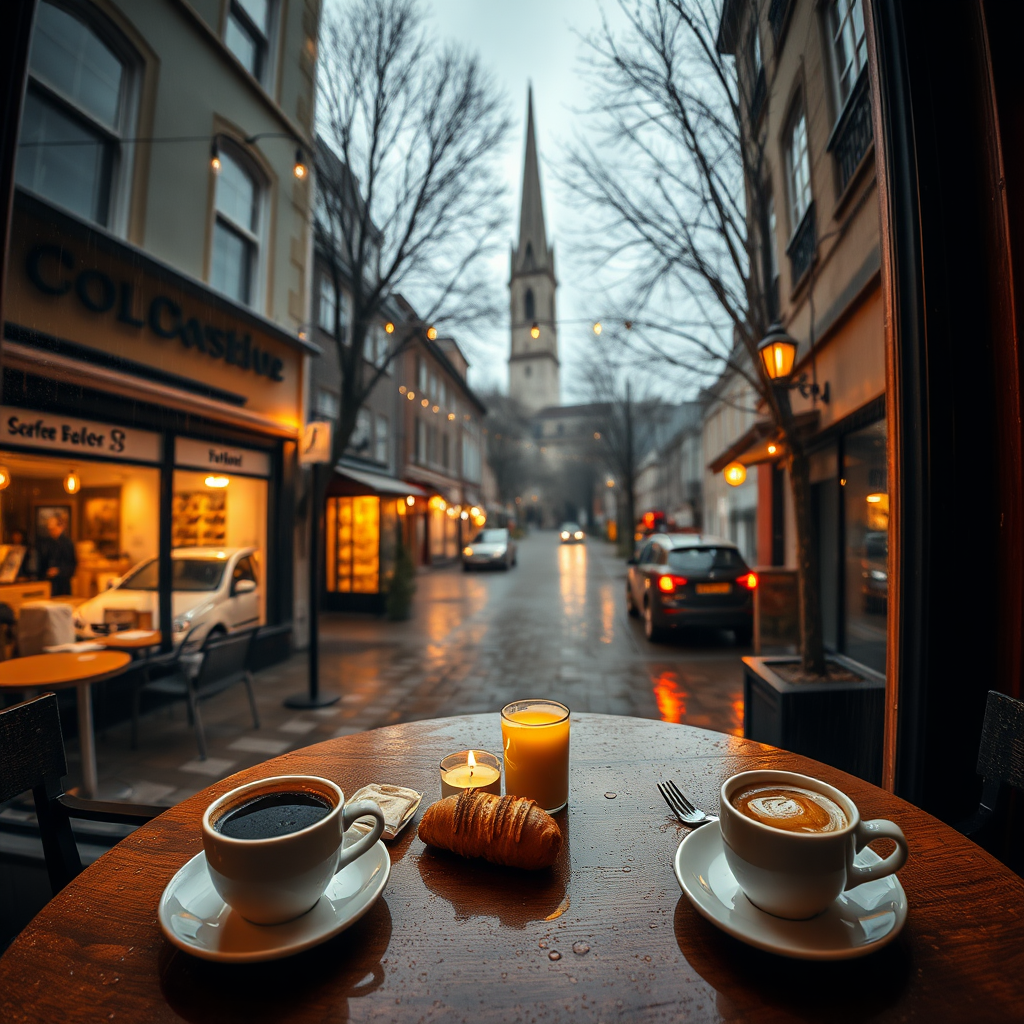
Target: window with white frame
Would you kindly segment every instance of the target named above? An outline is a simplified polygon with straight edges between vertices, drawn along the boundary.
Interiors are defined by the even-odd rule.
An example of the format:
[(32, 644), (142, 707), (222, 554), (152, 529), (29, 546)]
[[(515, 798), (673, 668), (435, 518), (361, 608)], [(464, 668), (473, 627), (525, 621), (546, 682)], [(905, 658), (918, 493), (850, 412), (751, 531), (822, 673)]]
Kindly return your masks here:
[(388, 417), (382, 414), (377, 414), (375, 425), (375, 452), (374, 454), (376, 461), (386, 464), (389, 463), (389, 421)]
[(317, 309), (317, 318), (318, 326), (323, 330), (333, 335), (335, 325), (334, 321), (337, 301), (336, 292), (332, 278), (328, 273), (320, 274)]
[(225, 28), (225, 44), (251, 74), (260, 82), (267, 86), (271, 69), (270, 48), (274, 10), (274, 0), (230, 0)]
[(261, 191), (255, 176), (233, 152), (221, 150), (220, 155), (220, 168), (217, 178), (215, 204), (216, 211), (211, 264), (210, 283), (217, 290), (244, 305), (255, 305), (257, 298), (256, 280), (259, 261), (259, 244)]
[(75, 5), (61, 6), (43, 1), (37, 7), (29, 57), (29, 74), (24, 103), (16, 171), (16, 183), (94, 223), (117, 228), (115, 192), (119, 176), (127, 176), (122, 145), (132, 114), (131, 70), (124, 42), (100, 31), (101, 21), (96, 17), (79, 16)]
[(786, 171), (790, 218), (790, 234), (795, 233), (811, 203), (812, 197), (811, 189), (806, 116), (801, 106), (792, 118), (786, 149)]
[(340, 399), (337, 393), (323, 388), (317, 390), (316, 405), (316, 414), (323, 419), (332, 421), (336, 420), (340, 411)]
[(350, 438), (348, 447), (353, 451), (360, 454), (369, 454), (371, 437), (371, 426), (372, 422), (370, 412), (364, 408), (360, 408), (357, 413), (356, 423), (352, 434)]
[(831, 41), (837, 104), (837, 111), (841, 112), (867, 62), (865, 26), (861, 0), (831, 0), (828, 7), (828, 26)]

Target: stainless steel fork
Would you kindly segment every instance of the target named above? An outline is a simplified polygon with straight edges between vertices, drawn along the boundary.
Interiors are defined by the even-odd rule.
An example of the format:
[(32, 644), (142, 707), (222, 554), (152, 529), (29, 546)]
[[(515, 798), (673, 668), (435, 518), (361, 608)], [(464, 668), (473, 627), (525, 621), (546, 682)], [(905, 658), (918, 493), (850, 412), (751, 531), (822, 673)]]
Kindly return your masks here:
[(698, 827), (709, 822), (719, 820), (717, 815), (708, 814), (694, 806), (673, 781), (669, 779), (668, 783), (659, 783), (657, 788), (674, 814), (685, 824), (690, 827)]

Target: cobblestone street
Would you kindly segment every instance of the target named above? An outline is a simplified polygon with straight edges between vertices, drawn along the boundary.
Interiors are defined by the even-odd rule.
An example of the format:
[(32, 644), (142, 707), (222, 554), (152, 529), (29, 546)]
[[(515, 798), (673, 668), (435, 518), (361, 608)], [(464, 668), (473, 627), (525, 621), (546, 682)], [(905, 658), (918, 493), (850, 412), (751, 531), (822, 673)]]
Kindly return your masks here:
[[(565, 702), (572, 710), (660, 718), (739, 734), (742, 724), (740, 651), (729, 632), (697, 632), (654, 646), (645, 640), (639, 621), (628, 619), (623, 598), (625, 566), (606, 543), (560, 546), (555, 532), (537, 532), (519, 545), (518, 566), (507, 572), (462, 572), (457, 566), (420, 574), (412, 619), (404, 624), (358, 615), (323, 615), (321, 637), (321, 688), (342, 694), (338, 704), (309, 713), (284, 709), (282, 698), (306, 688), (305, 654), (256, 674), (256, 693), (263, 728), (253, 729), (243, 686), (235, 688), (201, 705), (211, 756), (200, 762), (182, 703), (151, 712), (141, 719), (139, 751), (130, 750), (128, 723), (108, 727), (98, 738), (99, 769), (103, 795), (172, 804), (221, 777), (284, 751), (334, 736), (414, 719), (499, 710), (509, 700), (524, 696), (548, 696)], [(77, 745), (69, 743), (73, 783), (77, 768)]]

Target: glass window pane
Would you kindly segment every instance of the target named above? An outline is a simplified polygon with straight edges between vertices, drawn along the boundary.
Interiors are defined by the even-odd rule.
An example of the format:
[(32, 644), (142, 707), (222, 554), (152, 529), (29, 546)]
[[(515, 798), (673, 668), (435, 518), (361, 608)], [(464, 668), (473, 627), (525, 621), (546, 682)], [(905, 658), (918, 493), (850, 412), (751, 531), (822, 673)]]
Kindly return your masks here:
[(237, 4), (241, 7), (264, 36), (269, 35), (269, 0), (236, 0)]
[(318, 307), (318, 324), (323, 330), (333, 333), (335, 325), (335, 292), (333, 281), (324, 273), (320, 278), (320, 285)]
[[(89, 130), (30, 89), (25, 99), (16, 171), (17, 184), (55, 202), (73, 213), (99, 224), (105, 224), (107, 220), (113, 145)], [(89, 145), (57, 146), (46, 144), (54, 141), (95, 142)]]
[(846, 594), (845, 652), (853, 659), (884, 673), (886, 652), (888, 513), (885, 422), (883, 421), (846, 436), (844, 440), (844, 485)]
[(30, 56), (31, 71), (77, 104), (103, 124), (113, 129), (118, 126), (123, 69), (120, 61), (113, 53), (87, 26), (67, 12), (45, 2), (40, 4), (37, 12)]
[(387, 463), (389, 454), (388, 447), (389, 422), (386, 416), (378, 414), (376, 418), (375, 445), (375, 457), (378, 462)]
[(255, 181), (244, 169), (241, 164), (228, 153), (220, 153), (221, 168), (217, 177), (216, 194), (216, 210), (245, 230), (255, 233), (257, 229), (257, 189)]
[(228, 16), (225, 34), (225, 42), (228, 48), (254, 77), (259, 77), (260, 49), (259, 42), (253, 35), (250, 29), (232, 12)]
[(210, 284), (217, 290), (241, 303), (246, 304), (250, 303), (251, 244), (219, 220), (215, 225)]

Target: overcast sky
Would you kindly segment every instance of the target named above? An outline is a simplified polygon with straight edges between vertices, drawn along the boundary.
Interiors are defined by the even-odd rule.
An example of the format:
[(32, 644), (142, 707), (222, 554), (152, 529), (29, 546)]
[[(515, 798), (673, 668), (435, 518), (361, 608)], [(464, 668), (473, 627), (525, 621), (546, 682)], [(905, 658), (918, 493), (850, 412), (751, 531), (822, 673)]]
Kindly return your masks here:
[[(511, 201), (507, 243), (502, 254), (494, 259), (494, 271), (507, 297), (508, 251), (518, 229), (518, 209), (524, 149), (527, 83), (532, 80), (544, 204), (549, 243), (554, 242), (559, 283), (558, 312), (559, 321), (590, 321), (595, 301), (574, 278), (566, 236), (575, 212), (562, 201), (551, 168), (560, 155), (560, 143), (571, 138), (578, 119), (572, 112), (586, 107), (588, 99), (577, 61), (581, 45), (575, 33), (587, 33), (600, 26), (602, 7), (612, 20), (619, 13), (615, 2), (592, 0), (425, 0), (439, 37), (460, 42), (477, 53), (509, 100), (516, 124), (504, 161)], [(506, 387), (509, 334), (507, 313), (502, 323), (465, 340), (472, 359), (471, 381), (476, 388)], [(576, 386), (576, 368), (593, 336), (587, 323), (562, 322), (559, 327), (562, 395), (565, 402), (587, 400)]]

